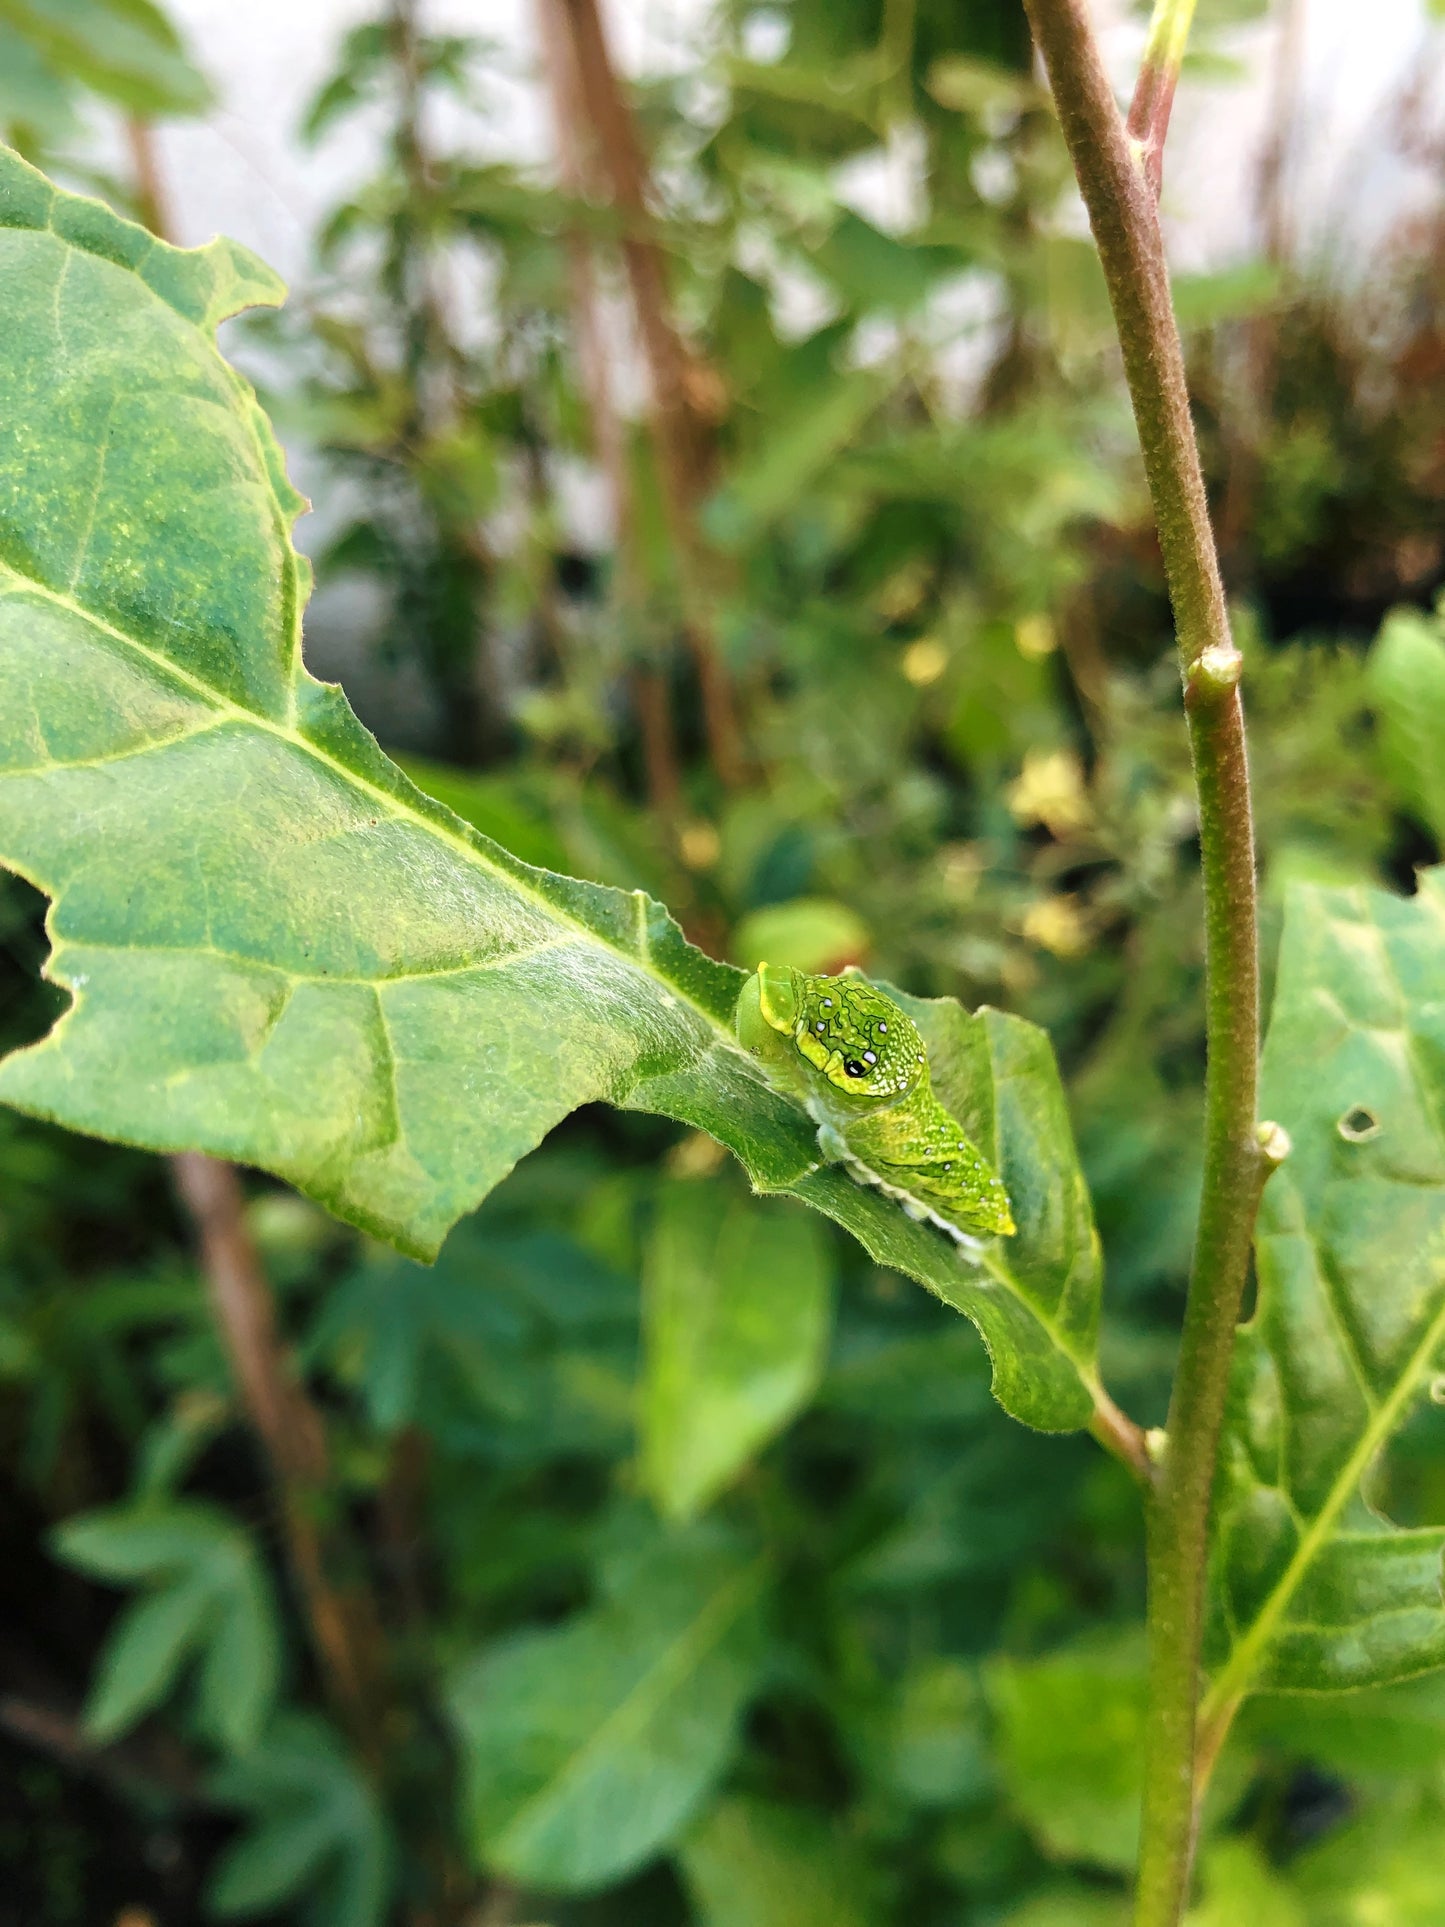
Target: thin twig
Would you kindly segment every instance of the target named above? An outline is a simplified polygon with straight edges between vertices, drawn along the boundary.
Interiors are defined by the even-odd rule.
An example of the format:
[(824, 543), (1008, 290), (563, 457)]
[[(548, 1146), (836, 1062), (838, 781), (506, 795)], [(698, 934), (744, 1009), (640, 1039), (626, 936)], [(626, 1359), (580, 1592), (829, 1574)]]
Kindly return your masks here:
[(1155, 0), (1142, 60), (1126, 123), (1128, 135), (1138, 146), (1145, 174), (1157, 198), (1161, 190), (1164, 148), (1180, 69), (1197, 0)]
[(1142, 1487), (1149, 1488), (1154, 1480), (1155, 1468), (1146, 1431), (1124, 1413), (1102, 1387), (1094, 1386), (1095, 1409), (1088, 1428), (1095, 1440), (1120, 1461)]
[[(1085, 0), (1026, 0), (1104, 269), (1123, 355), (1175, 618), (1198, 800), (1205, 913), (1207, 1066), (1203, 1174), (1195, 1247), (1165, 1448), (1148, 1509), (1150, 1669), (1146, 1777), (1135, 1927), (1175, 1927), (1186, 1901), (1195, 1821), (1195, 1736), (1210, 1501), (1235, 1336), (1265, 1155), (1255, 1134), (1259, 1002), (1255, 861), (1238, 653), (1232, 641), (1189, 406), (1182, 352), (1172, 308), (1155, 188), (1146, 145), (1126, 130), (1105, 74)], [(1146, 91), (1140, 118), (1149, 130), (1165, 125), (1174, 79), (1162, 71)], [(1176, 72), (1183, 41), (1166, 41)], [(1173, 24), (1187, 10), (1161, 7)]]
[(633, 671), (633, 688), (642, 746), (648, 798), (653, 813), (664, 826), (675, 827), (680, 813), (681, 782), (670, 692), (663, 668), (642, 662)]
[(612, 203), (625, 220), (620, 242), (649, 379), (652, 435), (662, 487), (663, 505), (683, 592), (685, 635), (695, 663), (710, 757), (718, 780), (731, 789), (743, 780), (743, 759), (733, 691), (712, 630), (710, 581), (717, 568), (698, 527), (698, 509), (712, 481), (714, 422), (722, 395), (717, 375), (689, 350), (673, 321), (662, 252), (653, 236), (647, 170), (633, 118), (612, 61), (596, 0), (559, 0), (558, 15), (570, 39), (572, 68)]
[(424, 133), (422, 75), (416, 0), (392, 0), (387, 22), (390, 55), (398, 83), (397, 110), (393, 133), (394, 155), (407, 191), (394, 220), (396, 289), (404, 311), (405, 348), (412, 416), (406, 427), (407, 440), (420, 440), (428, 425), (429, 382), (446, 362), (446, 337), (427, 227), (427, 212), (436, 192)]
[(149, 122), (139, 116), (128, 116), (124, 124), (126, 141), (131, 161), (136, 209), (142, 222), (154, 234), (164, 238), (172, 235), (173, 229), (161, 176), (153, 129)]
[(1303, 64), (1305, 17), (1304, 0), (1283, 0), (1271, 79), (1267, 137), (1260, 158), (1256, 197), (1266, 261), (1281, 268), (1290, 254), (1290, 228), (1286, 184), (1287, 167), (1298, 116)]
[(316, 1514), (329, 1469), (322, 1419), (285, 1361), (269, 1281), (245, 1218), (243, 1194), (235, 1167), (199, 1153), (181, 1153), (172, 1159), (178, 1193), (196, 1225), (208, 1297), (247, 1415), (266, 1451), (281, 1499), (288, 1554), (299, 1586), (318, 1664), (335, 1708), (374, 1763), (382, 1750), (374, 1724), (373, 1639), (362, 1629), (355, 1600), (341, 1594), (329, 1581)]
[[(580, 376), (587, 402), (594, 448), (611, 496), (613, 531), (624, 611), (637, 602), (640, 575), (636, 507), (628, 460), (625, 426), (618, 410), (605, 338), (595, 258), (589, 237), (573, 223), (565, 232), (571, 314)], [(588, 124), (576, 46), (567, 22), (564, 0), (535, 0), (544, 76), (550, 93), (559, 177), (566, 192), (579, 201), (598, 192), (598, 157), (584, 136)], [(675, 833), (680, 805), (680, 780), (671, 695), (662, 669), (640, 662), (633, 671), (633, 690), (650, 808), (659, 822)]]
[(201, 1769), (175, 1737), (148, 1725), (119, 1743), (99, 1744), (87, 1733), (80, 1712), (34, 1696), (0, 1693), (0, 1731), (74, 1772), (91, 1774), (134, 1802), (168, 1800), (189, 1805), (205, 1801), (205, 1778)]

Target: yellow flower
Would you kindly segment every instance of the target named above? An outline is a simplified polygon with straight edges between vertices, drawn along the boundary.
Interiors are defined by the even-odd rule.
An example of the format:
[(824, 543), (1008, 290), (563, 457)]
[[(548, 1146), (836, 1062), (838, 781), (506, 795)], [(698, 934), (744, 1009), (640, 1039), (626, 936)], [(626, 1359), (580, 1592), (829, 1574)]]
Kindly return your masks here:
[(721, 840), (717, 829), (710, 823), (699, 821), (684, 825), (679, 835), (679, 850), (683, 863), (692, 871), (704, 871), (710, 869), (717, 863), (721, 855)]
[(1037, 901), (1025, 912), (1021, 928), (1026, 938), (1062, 958), (1072, 958), (1083, 954), (1090, 946), (1091, 938), (1087, 919), (1076, 898), (1068, 895), (1058, 895)]
[(1027, 751), (1021, 774), (1007, 792), (1008, 805), (1016, 820), (1023, 824), (1042, 823), (1060, 841), (1090, 824), (1092, 813), (1080, 762), (1072, 752), (1059, 750), (1049, 752)]
[(903, 650), (900, 664), (904, 677), (916, 687), (925, 687), (937, 681), (947, 668), (949, 657), (945, 646), (935, 638), (923, 637), (911, 643)]
[(1038, 660), (1053, 652), (1058, 647), (1056, 631), (1049, 616), (1042, 613), (1035, 613), (1019, 618), (1015, 624), (1015, 643), (1021, 654), (1028, 660)]

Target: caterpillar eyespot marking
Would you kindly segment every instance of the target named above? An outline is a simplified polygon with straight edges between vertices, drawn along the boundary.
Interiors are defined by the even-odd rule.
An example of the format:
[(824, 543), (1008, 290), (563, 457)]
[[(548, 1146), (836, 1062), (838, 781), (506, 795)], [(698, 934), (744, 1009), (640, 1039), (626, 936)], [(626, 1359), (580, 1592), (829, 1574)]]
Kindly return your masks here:
[(789, 967), (762, 965), (743, 987), (736, 1012), (737, 1035), (773, 1087), (801, 1102), (817, 1127), (819, 1146), (825, 1161), (841, 1165), (856, 1182), (877, 1188), (898, 1202), (909, 1217), (934, 1224), (966, 1252), (977, 1252), (990, 1237), (1014, 1235), (1016, 1228), (1004, 1183), (933, 1092), (923, 1040), (911, 1018), (891, 999), (856, 973), (833, 977), (812, 976)]

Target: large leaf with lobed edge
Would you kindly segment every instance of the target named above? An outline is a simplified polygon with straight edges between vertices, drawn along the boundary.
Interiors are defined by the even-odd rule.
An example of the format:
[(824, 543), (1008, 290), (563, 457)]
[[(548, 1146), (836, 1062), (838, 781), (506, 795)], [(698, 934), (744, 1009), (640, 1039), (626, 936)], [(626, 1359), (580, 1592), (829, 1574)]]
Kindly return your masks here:
[(1445, 1366), (1445, 871), (1424, 872), (1413, 900), (1369, 890), (1298, 886), (1289, 901), (1262, 1079), (1262, 1110), (1289, 1130), (1294, 1149), (1266, 1190), (1257, 1236), (1258, 1304), (1237, 1351), (1222, 1461), (1214, 1581), (1215, 1630), (1219, 1664), (1208, 1711), (1219, 1712), (1248, 1690), (1323, 1691), (1386, 1683), (1445, 1664), (1444, 1529), (1398, 1529), (1368, 1504), (1376, 1462)]
[(1090, 1414), (1099, 1275), (1096, 1238), (1048, 1040), (1016, 1018), (909, 1000), (932, 1049), (940, 1092), (1005, 1171), (1021, 1232), (970, 1267), (943, 1235), (817, 1163), (813, 1128), (800, 1109), (763, 1086), (731, 1034), (741, 972), (703, 956), (650, 899), (529, 868), (422, 793), (379, 750), (336, 689), (308, 676), (299, 651), (307, 572), (289, 538), (300, 501), (256, 398), (214, 346), (218, 320), (283, 292), (261, 264), (227, 241), (180, 253), (5, 156), (0, 164), (0, 856), (51, 897), (52, 974), (74, 1001), (49, 1037), (0, 1064), (0, 1099), (74, 1128), (163, 1150), (197, 1147), (278, 1173), (340, 1215), (422, 1258), (562, 1116), (592, 1099), (658, 1112), (707, 1130), (737, 1153), (757, 1189), (792, 1192), (848, 1227), (879, 1261), (909, 1273), (975, 1320), (993, 1356), (997, 1396), (1020, 1419), (1048, 1430), (1079, 1426)]

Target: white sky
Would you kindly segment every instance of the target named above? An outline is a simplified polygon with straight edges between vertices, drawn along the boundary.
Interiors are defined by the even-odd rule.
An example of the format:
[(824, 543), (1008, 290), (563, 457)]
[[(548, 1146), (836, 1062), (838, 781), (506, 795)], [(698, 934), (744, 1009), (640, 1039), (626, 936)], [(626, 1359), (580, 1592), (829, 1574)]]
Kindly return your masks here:
[[(310, 227), (368, 160), (362, 129), (339, 133), (314, 153), (300, 147), (293, 134), (307, 99), (329, 71), (342, 32), (380, 10), (377, 0), (172, 0), (169, 7), (220, 93), (220, 105), (206, 123), (162, 129), (161, 148), (178, 239), (195, 244), (222, 230), (251, 246), (291, 280), (305, 267)], [(1342, 229), (1357, 220), (1370, 227), (1426, 189), (1426, 179), (1390, 155), (1384, 120), (1399, 89), (1426, 56), (1439, 69), (1443, 37), (1428, 37), (1422, 0), (1292, 0), (1302, 11), (1304, 60), (1292, 171), (1294, 198), (1312, 232), (1342, 246)], [(1199, 267), (1235, 258), (1250, 248), (1253, 187), (1268, 117), (1277, 26), (1273, 21), (1239, 31), (1232, 44), (1251, 69), (1247, 84), (1186, 84), (1177, 105), (1166, 188), (1175, 257), (1180, 266)], [(532, 0), (431, 0), (426, 17), (437, 26), (486, 34), (502, 46), (517, 79), (499, 91), (496, 123), (485, 135), (492, 150), (542, 156), (547, 122), (527, 78), (532, 60)], [(630, 68), (668, 64), (696, 31), (707, 0), (609, 0), (614, 43)], [(1127, 84), (1141, 33), (1124, 0), (1095, 0), (1122, 86)]]

